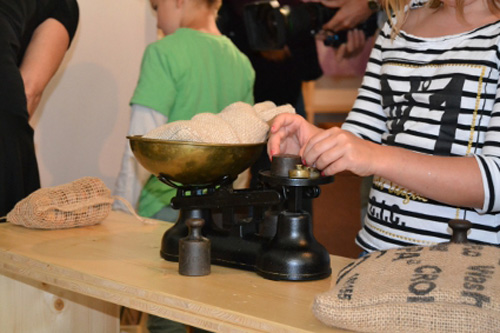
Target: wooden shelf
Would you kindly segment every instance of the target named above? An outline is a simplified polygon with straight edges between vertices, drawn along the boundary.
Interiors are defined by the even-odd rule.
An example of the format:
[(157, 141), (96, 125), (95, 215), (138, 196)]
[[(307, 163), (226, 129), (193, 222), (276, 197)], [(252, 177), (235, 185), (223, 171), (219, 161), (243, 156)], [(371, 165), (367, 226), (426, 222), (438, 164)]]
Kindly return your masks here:
[(317, 80), (303, 83), (303, 92), (306, 112), (308, 121), (312, 123), (316, 121), (315, 116), (318, 114), (335, 114), (345, 116), (351, 109), (355, 101), (358, 94), (358, 90), (361, 85), (362, 77), (353, 76), (349, 77), (323, 76)]

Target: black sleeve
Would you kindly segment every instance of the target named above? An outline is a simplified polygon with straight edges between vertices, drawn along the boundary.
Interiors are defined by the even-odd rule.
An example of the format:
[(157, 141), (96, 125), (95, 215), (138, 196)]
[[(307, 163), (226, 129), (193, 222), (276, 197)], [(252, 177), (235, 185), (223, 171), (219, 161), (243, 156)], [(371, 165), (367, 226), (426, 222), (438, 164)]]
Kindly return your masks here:
[(68, 32), (70, 39), (70, 44), (75, 34), (78, 25), (79, 17), (79, 8), (76, 0), (57, 0), (57, 3), (47, 17), (53, 18), (57, 20), (62, 23)]

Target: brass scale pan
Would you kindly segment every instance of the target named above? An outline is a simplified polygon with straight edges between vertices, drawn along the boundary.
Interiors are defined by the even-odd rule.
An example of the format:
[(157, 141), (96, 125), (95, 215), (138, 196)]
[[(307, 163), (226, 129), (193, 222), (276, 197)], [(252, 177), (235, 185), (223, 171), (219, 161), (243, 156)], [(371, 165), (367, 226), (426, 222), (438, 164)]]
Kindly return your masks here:
[(165, 178), (169, 181), (189, 186), (199, 186), (213, 184), (227, 176), (234, 180), (237, 175), (249, 167), (257, 160), (265, 146), (266, 142), (251, 144), (222, 144), (204, 143), (143, 138), (142, 136), (128, 136), (132, 152), (140, 164), (147, 170), (156, 176)]

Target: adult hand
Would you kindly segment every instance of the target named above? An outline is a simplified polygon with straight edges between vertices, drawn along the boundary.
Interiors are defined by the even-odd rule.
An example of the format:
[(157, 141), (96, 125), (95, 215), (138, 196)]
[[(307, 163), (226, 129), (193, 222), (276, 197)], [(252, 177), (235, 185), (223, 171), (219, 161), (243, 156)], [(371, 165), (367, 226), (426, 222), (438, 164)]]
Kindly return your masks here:
[(362, 30), (355, 29), (347, 31), (347, 42), (340, 45), (337, 49), (335, 53), (335, 57), (338, 62), (345, 58), (349, 58), (354, 57), (360, 54), (364, 49), (366, 43), (366, 39), (365, 34)]
[(347, 131), (343, 130), (338, 127), (332, 127), (333, 128), (317, 133), (309, 139), (301, 154), (303, 160), (307, 165), (317, 167), (325, 175), (332, 175), (347, 170), (352, 172), (360, 176), (366, 176), (373, 175), (376, 171), (376, 162), (383, 159), (383, 153), (380, 148), (381, 146), (366, 140), (362, 139)]
[(323, 27), (326, 30), (338, 31), (347, 29), (351, 29), (368, 19), (372, 12), (369, 8), (366, 0), (301, 0), (304, 2), (321, 2), (324, 6), (332, 8), (339, 8), (339, 9), (330, 21), (326, 23)]
[(280, 114), (273, 120), (270, 131), (270, 135), (267, 146), (268, 155), (272, 160), (272, 156), (278, 154), (290, 154), (301, 155), (301, 151), (309, 140), (310, 137), (323, 131), (310, 123), (300, 115), (287, 113), (285, 114)]

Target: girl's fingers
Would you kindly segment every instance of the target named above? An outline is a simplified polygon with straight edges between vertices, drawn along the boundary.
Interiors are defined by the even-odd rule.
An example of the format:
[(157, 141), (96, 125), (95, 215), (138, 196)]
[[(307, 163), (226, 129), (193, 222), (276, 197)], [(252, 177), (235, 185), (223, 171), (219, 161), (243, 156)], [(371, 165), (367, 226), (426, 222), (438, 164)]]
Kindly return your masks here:
[[(301, 116), (289, 114), (280, 114), (274, 119), (270, 129), (270, 135), (267, 147), (267, 151), (270, 158), (276, 154), (283, 153), (287, 153), (287, 151), (282, 151), (284, 146), (286, 149), (289, 145), (293, 150), (293, 148), (298, 152), (299, 148), (292, 147), (300, 144), (299, 134), (301, 127), (306, 126), (305, 121)], [(288, 152), (293, 153), (295, 152)]]
[(337, 132), (341, 130), (337, 128), (333, 128), (322, 132), (312, 137), (311, 137), (303, 151), (303, 157), (305, 161), (308, 165), (314, 166), (320, 168), (318, 165), (318, 159), (326, 152), (330, 150), (334, 150), (337, 145), (336, 136)]

